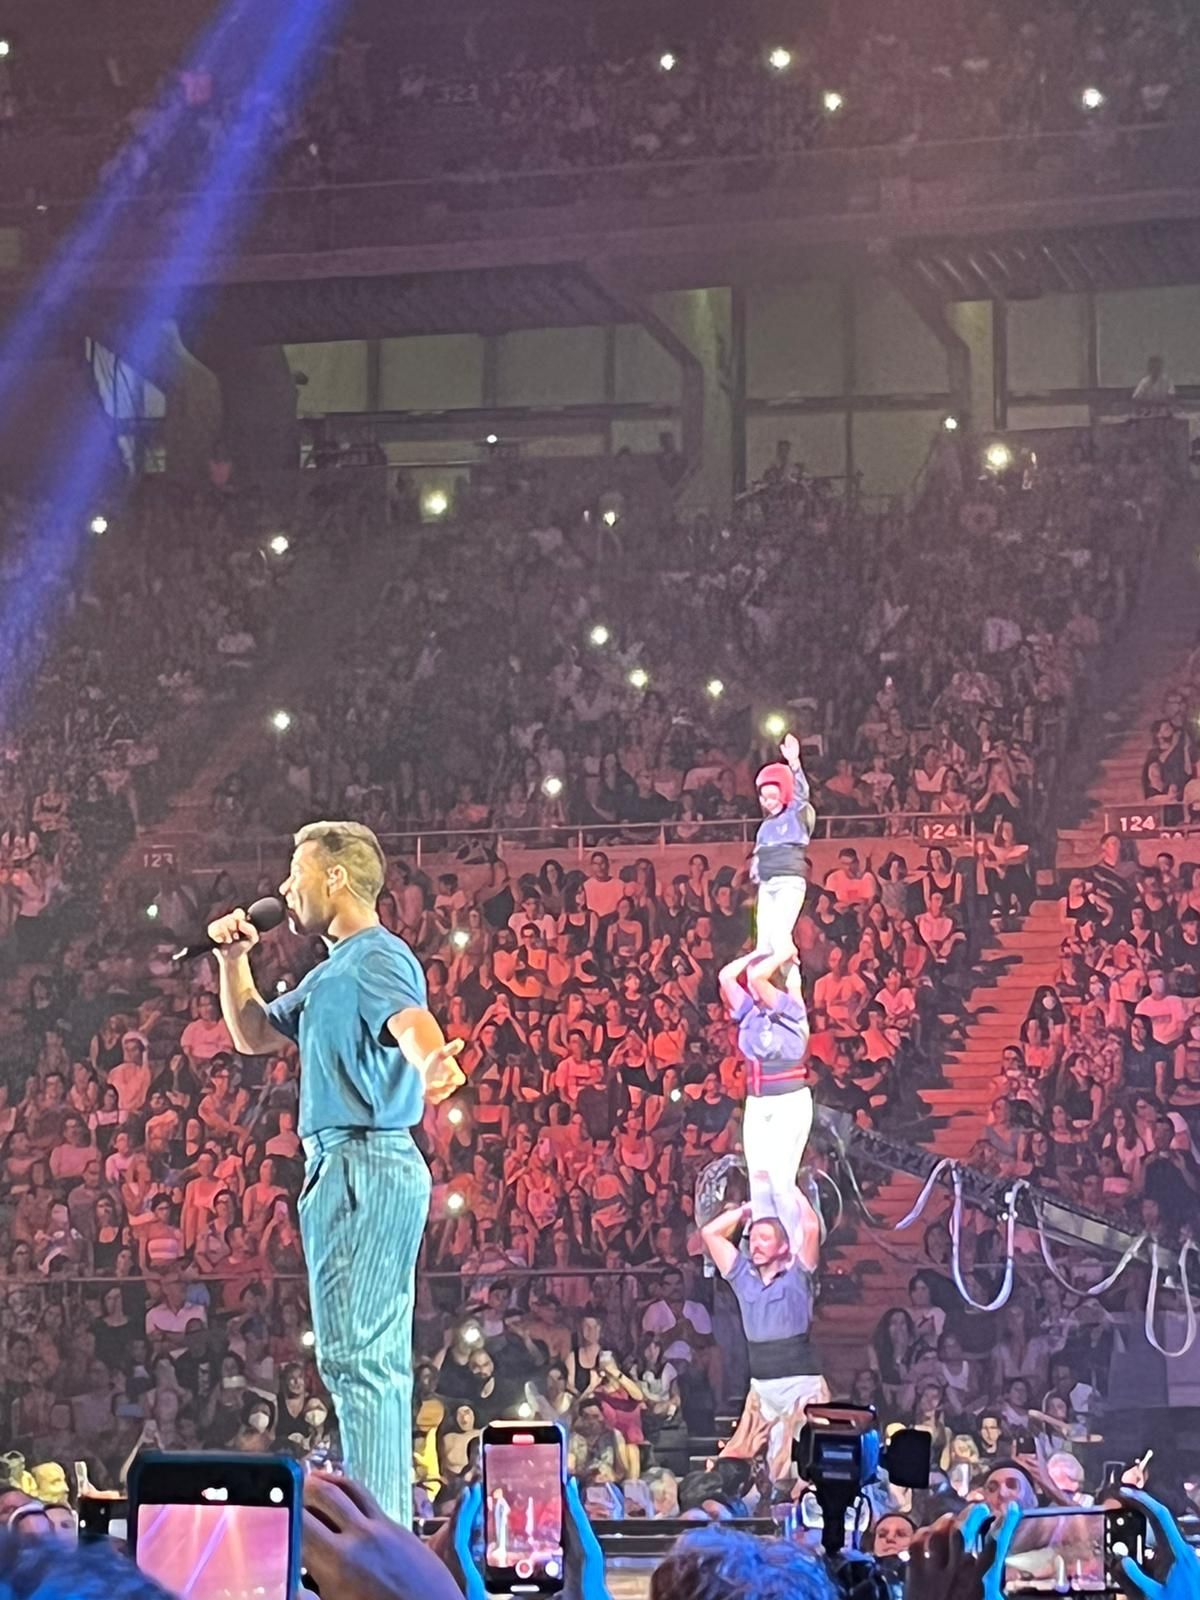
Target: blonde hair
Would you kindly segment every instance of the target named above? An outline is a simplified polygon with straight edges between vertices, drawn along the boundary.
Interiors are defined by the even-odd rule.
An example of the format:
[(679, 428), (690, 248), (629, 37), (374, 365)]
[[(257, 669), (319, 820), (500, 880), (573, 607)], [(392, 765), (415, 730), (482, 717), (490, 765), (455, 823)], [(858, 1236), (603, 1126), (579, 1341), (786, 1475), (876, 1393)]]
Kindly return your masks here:
[(321, 821), (306, 825), (293, 836), (296, 848), (311, 842), (318, 846), (325, 864), (341, 866), (345, 873), (349, 890), (356, 897), (373, 907), (383, 889), (386, 875), (386, 859), (378, 838), (371, 829), (360, 823)]

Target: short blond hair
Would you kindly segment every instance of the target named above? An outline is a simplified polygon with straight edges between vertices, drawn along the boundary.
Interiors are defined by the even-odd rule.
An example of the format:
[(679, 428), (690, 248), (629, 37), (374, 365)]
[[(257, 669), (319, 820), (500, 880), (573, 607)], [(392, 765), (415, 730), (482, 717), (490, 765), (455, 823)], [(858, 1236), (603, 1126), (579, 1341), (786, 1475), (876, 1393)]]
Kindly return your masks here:
[(297, 848), (307, 843), (315, 843), (320, 850), (325, 864), (341, 866), (345, 872), (349, 889), (355, 896), (373, 907), (383, 890), (386, 876), (386, 859), (376, 834), (363, 824), (346, 821), (319, 821), (307, 825), (294, 834), (294, 843)]

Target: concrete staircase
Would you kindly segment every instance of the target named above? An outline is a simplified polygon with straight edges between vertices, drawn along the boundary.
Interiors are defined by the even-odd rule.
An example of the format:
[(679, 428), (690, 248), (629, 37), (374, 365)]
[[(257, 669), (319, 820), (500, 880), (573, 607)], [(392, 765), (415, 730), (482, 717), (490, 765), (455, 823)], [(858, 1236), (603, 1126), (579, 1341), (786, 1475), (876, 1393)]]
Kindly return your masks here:
[(1200, 484), (1185, 490), (1123, 638), (1100, 677), (1091, 696), (1095, 715), (1059, 786), (1061, 800), (1056, 865), (1065, 873), (1096, 862), (1106, 807), (1137, 803), (1142, 797), (1142, 769), (1150, 743), (1150, 724), (1159, 715), (1165, 693), (1175, 685), (1196, 639), (1200, 578), (1197, 560), (1197, 530), (1200, 526), (1200, 488)]
[[(1036, 987), (1053, 979), (1065, 930), (1059, 901), (1037, 901), (1019, 929), (999, 934), (982, 956), (980, 981), (970, 996), (961, 1038), (943, 1056), (944, 1085), (921, 1091), (921, 1098), (936, 1118), (936, 1133), (927, 1141), (936, 1154), (966, 1160), (984, 1130), (990, 1105), (989, 1083), (998, 1074), (1003, 1047), (1016, 1043)], [(932, 1201), (924, 1219), (902, 1234), (887, 1231), (911, 1209), (921, 1185), (909, 1176), (892, 1175), (870, 1200), (871, 1210), (883, 1226), (876, 1232), (859, 1225), (853, 1237), (834, 1236), (823, 1257), (823, 1274), (827, 1277), (853, 1273), (858, 1292), (854, 1298), (841, 1303), (835, 1282), (820, 1304), (815, 1337), (826, 1363), (826, 1374), (835, 1396), (844, 1396), (856, 1371), (866, 1365), (870, 1337), (879, 1319), (890, 1307), (906, 1305), (908, 1280), (922, 1261), (923, 1226), (945, 1210), (945, 1200)]]

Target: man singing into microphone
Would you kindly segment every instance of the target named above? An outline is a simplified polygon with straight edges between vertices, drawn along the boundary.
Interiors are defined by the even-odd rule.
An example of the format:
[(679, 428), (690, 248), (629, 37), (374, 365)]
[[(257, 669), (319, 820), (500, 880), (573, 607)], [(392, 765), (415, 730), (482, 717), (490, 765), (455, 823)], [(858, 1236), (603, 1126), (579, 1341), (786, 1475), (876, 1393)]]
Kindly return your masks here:
[(411, 1400), (414, 1273), (431, 1191), (430, 1174), (409, 1130), (421, 1120), (425, 1103), (445, 1100), (465, 1079), (453, 1059), (461, 1044), (448, 1042), (427, 1007), (424, 973), (408, 946), (381, 926), (375, 906), (385, 880), (385, 857), (373, 831), (352, 822), (318, 822), (300, 829), (282, 893), (294, 932), (323, 938), (330, 953), (294, 990), (268, 1002), (257, 992), (248, 957), (260, 937), (242, 910), (233, 912), (208, 927), (219, 957), (221, 1008), (237, 1049), (246, 1054), (272, 1054), (285, 1042), (299, 1043), (302, 1068), (298, 1127), (307, 1160), (299, 1210), (319, 1371), (337, 1407), (347, 1473), (367, 1485), (387, 1513), (407, 1525), (411, 1522), (412, 1458)]

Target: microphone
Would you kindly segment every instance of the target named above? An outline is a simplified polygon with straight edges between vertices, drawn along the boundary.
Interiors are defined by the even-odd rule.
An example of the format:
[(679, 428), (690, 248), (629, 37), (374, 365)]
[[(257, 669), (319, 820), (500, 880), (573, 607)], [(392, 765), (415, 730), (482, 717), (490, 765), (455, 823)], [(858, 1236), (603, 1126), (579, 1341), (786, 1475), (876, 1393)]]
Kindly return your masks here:
[[(246, 914), (248, 922), (261, 934), (272, 931), (283, 922), (287, 910), (282, 899), (272, 896), (259, 899), (250, 906)], [(172, 958), (176, 963), (200, 958), (209, 954), (218, 947), (206, 934), (202, 940), (185, 946), (175, 952)]]

